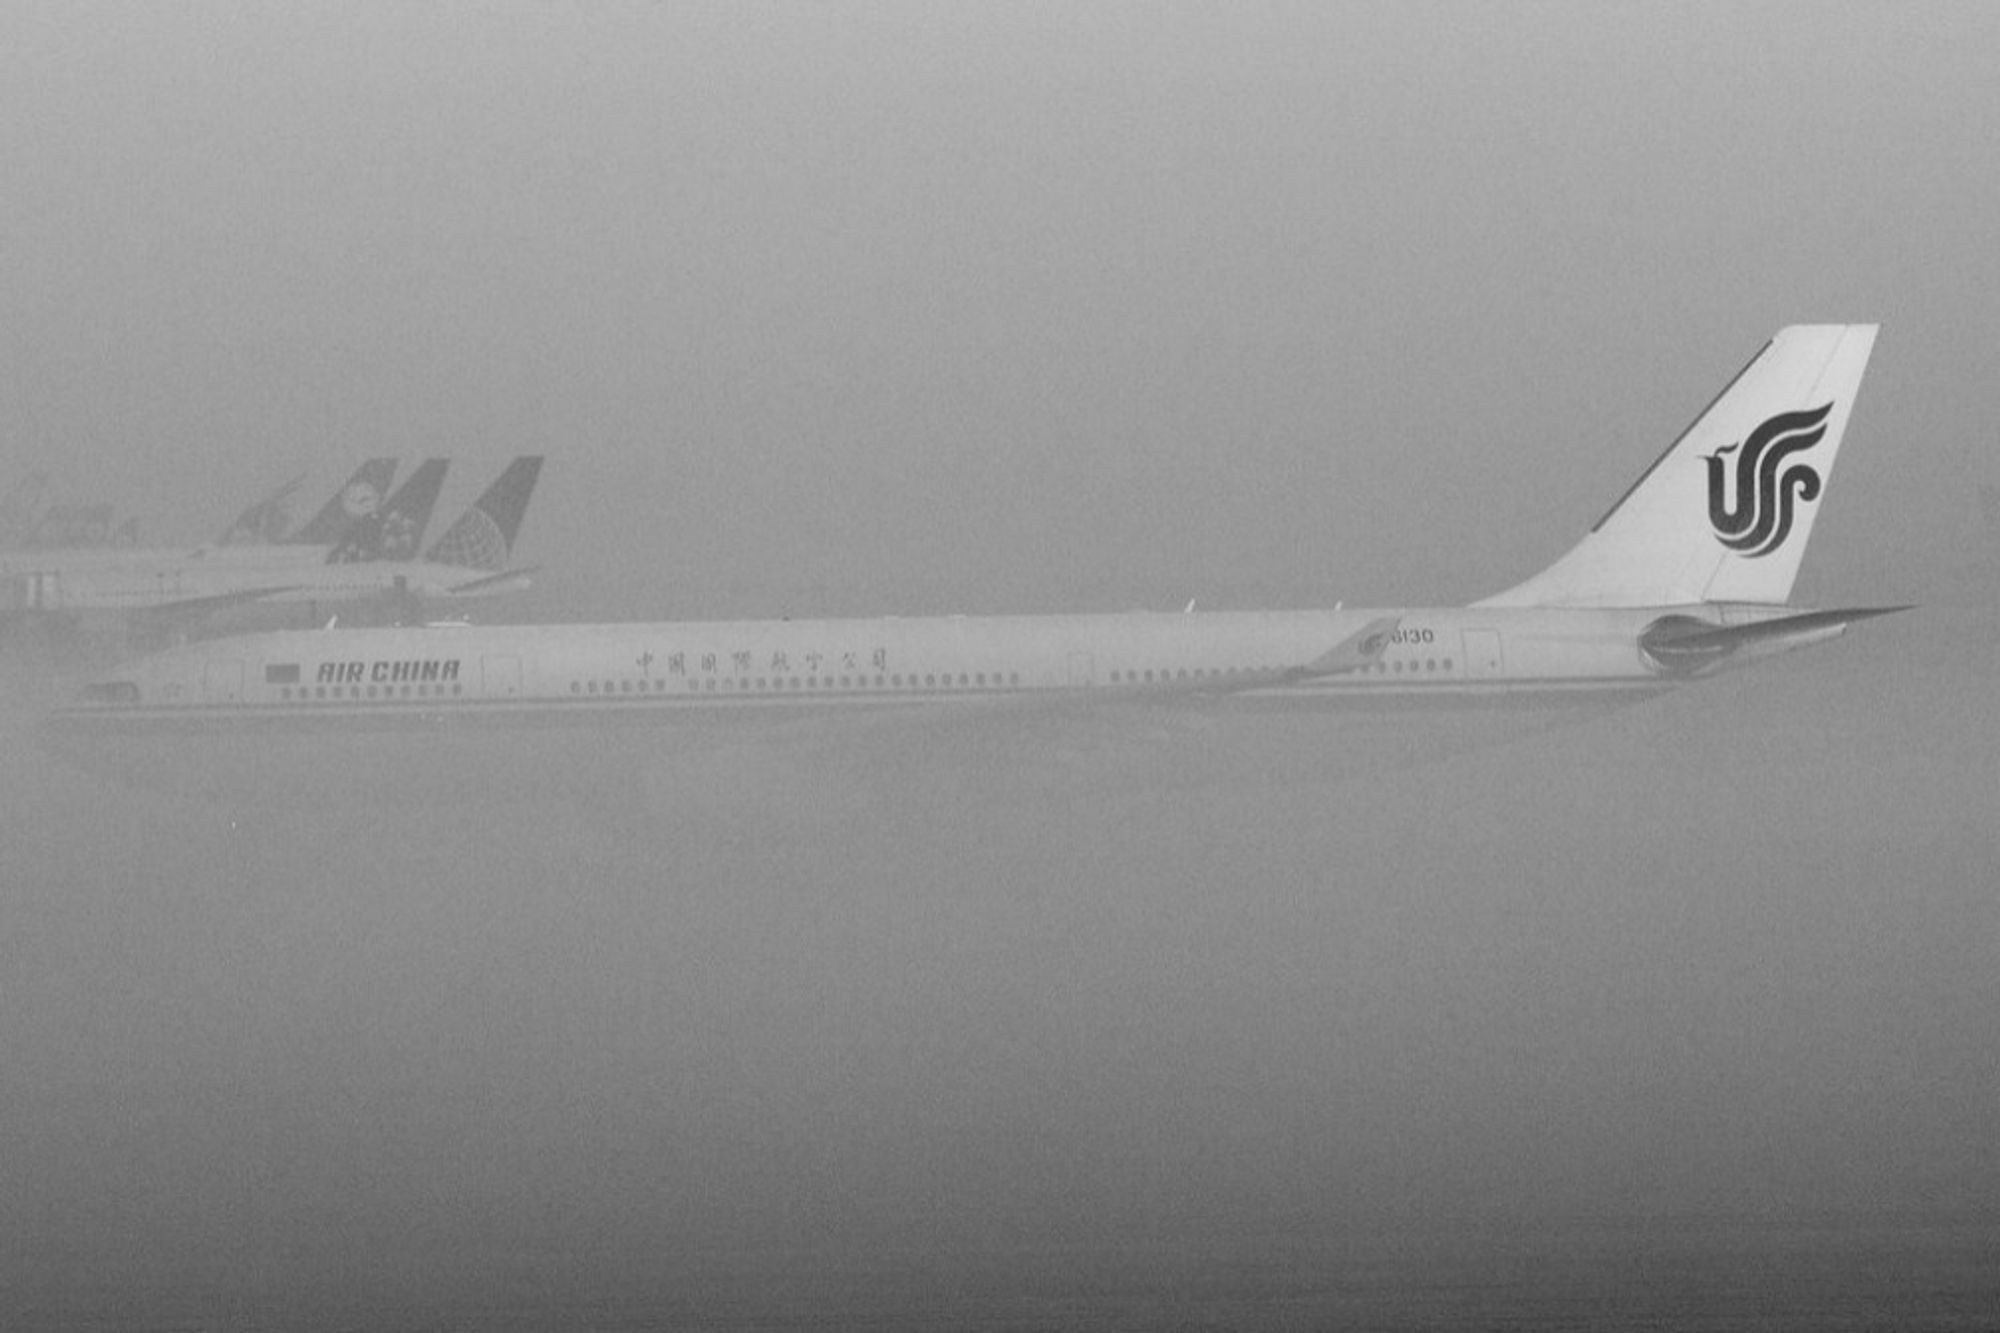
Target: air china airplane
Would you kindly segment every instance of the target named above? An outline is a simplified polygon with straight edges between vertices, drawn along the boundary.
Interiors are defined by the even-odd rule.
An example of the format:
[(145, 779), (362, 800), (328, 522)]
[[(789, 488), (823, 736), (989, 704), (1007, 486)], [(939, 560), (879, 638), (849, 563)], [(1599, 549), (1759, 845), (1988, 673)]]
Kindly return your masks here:
[(90, 682), (57, 722), (82, 734), (286, 728), (353, 730), (469, 724), (629, 724), (633, 722), (1111, 699), (1194, 700), (1268, 708), (1398, 710), (1632, 698), (1830, 637), (1889, 608), (1798, 610), (1786, 604), (1875, 338), (1875, 325), (1791, 326), (1778, 333), (1571, 551), (1532, 578), (1465, 608), (863, 619), (370, 629), (250, 635), (152, 654)]
[(451, 600), (517, 590), (527, 584), (530, 571), (506, 566), (542, 463), (541, 456), (518, 457), (436, 543), (417, 557), (417, 543), (443, 481), (445, 460), (429, 460), (386, 505), (370, 496), (361, 513), (343, 511), (330, 539), (321, 536), (319, 519), (308, 525), (306, 544), (211, 546), (188, 551), (122, 552), (116, 557), (58, 563), (34, 559), (0, 560), (0, 613), (16, 617), (139, 618), (155, 623), (187, 624), (247, 604), (322, 607), (381, 598)]

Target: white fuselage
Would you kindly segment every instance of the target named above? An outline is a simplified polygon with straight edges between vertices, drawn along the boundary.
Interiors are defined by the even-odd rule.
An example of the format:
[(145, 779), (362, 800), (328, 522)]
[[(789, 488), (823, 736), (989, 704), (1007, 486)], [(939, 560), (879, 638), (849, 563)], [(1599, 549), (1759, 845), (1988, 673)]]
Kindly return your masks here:
[[(1638, 636), (1663, 614), (1696, 613), (1717, 624), (1767, 619), (1780, 608), (1705, 608), (1377, 610), (742, 621), (293, 631), (217, 640), (152, 655), (98, 680), (69, 716), (190, 722), (415, 717), (611, 721), (806, 709), (861, 709), (1067, 694), (1096, 697), (1198, 694), (1251, 704), (1326, 706), (1533, 703), (1652, 692), (1685, 677), (1647, 658)], [(1395, 624), (1378, 656), (1360, 667), (1316, 674), (1310, 665), (1336, 645), (1384, 617)]]
[[(0, 561), (0, 611), (81, 615), (170, 609), (179, 604), (237, 597), (278, 604), (334, 604), (398, 593), (438, 599), (469, 594), (456, 590), (483, 579), (482, 571), (428, 562), (373, 561), (329, 564), (324, 547), (204, 547), (191, 552), (115, 552), (70, 554), (58, 560), (32, 560), (17, 552)], [(504, 589), (482, 584), (469, 595)]]

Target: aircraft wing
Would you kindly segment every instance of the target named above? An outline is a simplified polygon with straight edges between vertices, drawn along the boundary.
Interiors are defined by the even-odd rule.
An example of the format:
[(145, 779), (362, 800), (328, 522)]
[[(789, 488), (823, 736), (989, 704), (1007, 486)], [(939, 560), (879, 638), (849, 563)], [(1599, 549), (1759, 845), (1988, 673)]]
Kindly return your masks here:
[(1211, 677), (1193, 681), (1176, 681), (1139, 689), (1136, 698), (1153, 699), (1182, 694), (1216, 699), (1264, 687), (1349, 673), (1369, 667), (1382, 656), (1400, 623), (1400, 617), (1389, 616), (1373, 619), (1308, 662), (1262, 671), (1246, 672), (1219, 678)]
[(145, 618), (172, 622), (197, 619), (242, 605), (253, 603), (294, 590), (298, 585), (274, 585), (263, 587), (238, 590), (227, 593), (176, 600), (145, 608), (137, 614)]
[[(813, 718), (774, 718), (753, 737), (736, 728), (715, 733), (715, 743), (727, 747), (785, 746), (817, 755), (829, 769), (855, 763), (854, 754), (870, 754), (894, 767), (954, 770), (950, 783), (972, 774), (1015, 771), (1112, 774), (1155, 766), (1170, 756), (1200, 749), (1221, 716), (1215, 705), (1240, 692), (1363, 669), (1382, 657), (1401, 618), (1381, 617), (1368, 622), (1309, 661), (1287, 667), (1147, 685), (1032, 692), (976, 701), (947, 701)], [(1256, 724), (1231, 718), (1231, 733)], [(1281, 724), (1297, 731), (1296, 720)]]
[(1368, 667), (1380, 658), (1400, 625), (1400, 617), (1381, 617), (1371, 621), (1314, 660), (1286, 673), (1289, 678), (1300, 679), (1330, 676), (1352, 672)]
[(532, 566), (503, 570), (448, 587), (445, 591), (452, 596), (473, 595), (485, 592), (513, 591), (527, 588), (537, 567)]

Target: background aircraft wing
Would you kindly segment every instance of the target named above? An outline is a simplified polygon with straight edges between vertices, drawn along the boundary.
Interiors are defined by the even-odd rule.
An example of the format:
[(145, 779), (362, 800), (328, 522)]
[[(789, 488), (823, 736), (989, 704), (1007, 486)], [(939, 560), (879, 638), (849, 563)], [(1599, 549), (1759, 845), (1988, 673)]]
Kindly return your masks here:
[(272, 585), (207, 596), (185, 598), (145, 608), (134, 617), (155, 624), (177, 624), (198, 620), (234, 607), (253, 603), (294, 590), (299, 585)]

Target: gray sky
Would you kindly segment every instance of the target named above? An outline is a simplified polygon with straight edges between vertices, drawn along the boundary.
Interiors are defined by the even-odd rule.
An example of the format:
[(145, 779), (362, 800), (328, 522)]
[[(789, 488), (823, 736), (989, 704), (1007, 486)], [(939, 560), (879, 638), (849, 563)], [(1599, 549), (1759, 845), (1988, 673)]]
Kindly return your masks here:
[[(556, 1288), (683, 1255), (794, 1245), (1010, 1244), (1314, 1231), (1368, 1217), (1732, 1214), (1990, 1207), (1996, 1188), (1995, 634), (1974, 485), (1994, 482), (2000, 11), (1985, 5), (49, 5), (0, 6), (0, 338), (6, 390), (0, 485), (33, 466), (192, 540), (298, 469), (329, 486), (367, 453), (458, 454), (448, 510), (518, 451), (551, 455), (520, 554), (545, 568), (533, 598), (492, 614), (626, 617), (1461, 602), (1508, 585), (1560, 554), (1779, 325), (1873, 319), (1885, 325), (1800, 587), (1809, 600), (1866, 604), (1947, 590), (1959, 607), (1866, 626), (1842, 643), (1628, 713), (1421, 766), (1349, 751), (1338, 730), (1281, 739), (1327, 757), (1295, 781), (1269, 733), (1174, 737), (1047, 799), (946, 794), (895, 773), (847, 807), (810, 762), (651, 755), (626, 793), (549, 807), (238, 808), (111, 787), (20, 754), (7, 763), (0, 944), (0, 1232), (36, 1243), (33, 1292), (78, 1292), (127, 1272), (192, 1271), (219, 1285), (472, 1289), (532, 1257)], [(1172, 780), (1197, 760), (1254, 780), (1244, 790)], [(719, 810), (680, 799), (719, 772)], [(762, 817), (825, 799), (825, 819)]]

